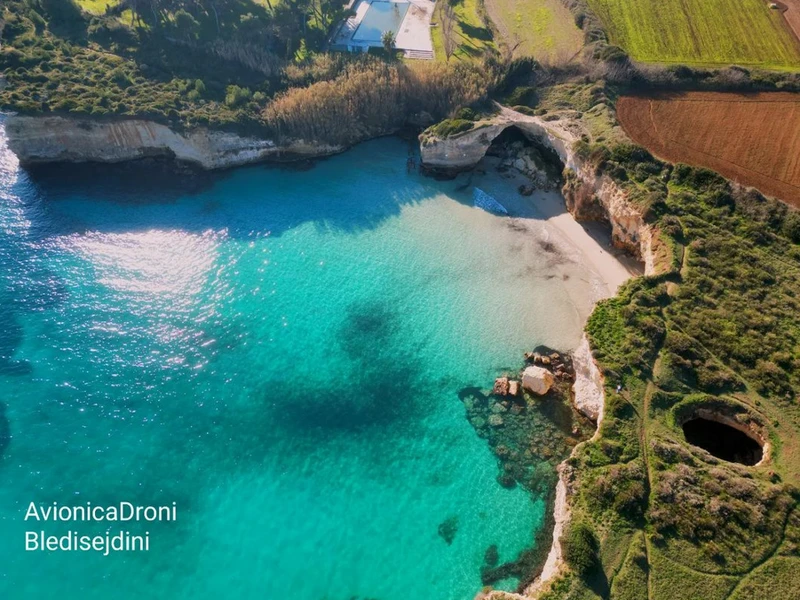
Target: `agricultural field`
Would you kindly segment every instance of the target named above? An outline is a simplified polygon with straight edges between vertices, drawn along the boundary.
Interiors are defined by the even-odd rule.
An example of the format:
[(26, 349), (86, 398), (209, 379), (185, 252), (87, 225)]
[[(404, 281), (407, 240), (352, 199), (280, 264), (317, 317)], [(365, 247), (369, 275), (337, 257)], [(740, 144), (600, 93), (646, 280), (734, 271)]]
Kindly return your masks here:
[(800, 95), (787, 93), (738, 94), (691, 92), (657, 97), (621, 97), (617, 104), (617, 115), (624, 129), (633, 140), (664, 159), (710, 168), (733, 180), (800, 207)]
[(767, 0), (601, 0), (588, 0), (590, 6), (603, 22), (610, 35), (611, 42), (624, 48), (635, 60), (661, 63), (757, 65), (776, 68), (800, 68), (800, 43), (779, 10), (770, 9)]
[(500, 31), (507, 45), (514, 50), (514, 56), (532, 56), (547, 64), (563, 64), (579, 52), (583, 44), (583, 33), (578, 29), (570, 12), (559, 0), (485, 0), (486, 9), (493, 22)]

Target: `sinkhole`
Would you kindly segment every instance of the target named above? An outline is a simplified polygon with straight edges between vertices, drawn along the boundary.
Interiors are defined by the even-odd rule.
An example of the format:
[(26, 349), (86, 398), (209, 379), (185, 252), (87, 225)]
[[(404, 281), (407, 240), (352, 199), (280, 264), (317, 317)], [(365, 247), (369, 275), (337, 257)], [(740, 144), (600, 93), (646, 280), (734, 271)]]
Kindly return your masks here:
[(762, 444), (749, 434), (739, 429), (725, 423), (701, 417), (696, 417), (685, 422), (682, 426), (686, 440), (690, 443), (706, 450), (714, 456), (723, 460), (751, 466), (760, 462), (765, 454)]

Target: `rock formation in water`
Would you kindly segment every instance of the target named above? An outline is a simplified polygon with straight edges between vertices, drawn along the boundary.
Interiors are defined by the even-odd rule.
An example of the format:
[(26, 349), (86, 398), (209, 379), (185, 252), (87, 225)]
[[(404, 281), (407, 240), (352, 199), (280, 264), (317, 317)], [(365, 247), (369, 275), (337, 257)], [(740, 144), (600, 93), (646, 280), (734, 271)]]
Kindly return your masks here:
[(522, 384), (523, 388), (538, 395), (545, 395), (550, 389), (554, 382), (553, 374), (545, 368), (537, 366), (529, 366), (523, 371), (522, 378)]

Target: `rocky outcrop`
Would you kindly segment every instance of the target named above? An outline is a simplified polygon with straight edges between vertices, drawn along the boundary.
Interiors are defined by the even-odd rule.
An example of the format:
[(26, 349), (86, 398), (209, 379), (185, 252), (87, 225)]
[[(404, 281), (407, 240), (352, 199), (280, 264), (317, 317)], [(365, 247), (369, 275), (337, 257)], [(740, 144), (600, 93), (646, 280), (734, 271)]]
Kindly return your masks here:
[(484, 156), (494, 140), (509, 127), (515, 127), (528, 138), (554, 151), (562, 162), (566, 175), (566, 182), (562, 191), (568, 211), (578, 220), (595, 220), (607, 222), (611, 226), (613, 246), (623, 249), (645, 263), (645, 274), (654, 274), (656, 267), (652, 258), (653, 234), (637, 207), (628, 201), (627, 192), (608, 176), (601, 174), (580, 158), (572, 148), (583, 132), (580, 123), (567, 118), (555, 121), (547, 121), (540, 117), (526, 115), (500, 106), (499, 113), (490, 120), (481, 123), (472, 130), (443, 139), (425, 134), (420, 136), (421, 163), (424, 169), (440, 174), (450, 175), (473, 168)]
[(649, 253), (652, 233), (641, 212), (627, 200), (627, 192), (612, 179), (605, 175), (598, 175), (593, 167), (578, 160), (573, 162), (578, 170), (568, 177), (568, 180), (562, 191), (569, 211), (577, 220), (601, 220), (609, 223), (612, 230), (612, 242), (615, 247), (623, 249), (644, 262)]
[(284, 156), (309, 157), (328, 155), (341, 151), (342, 147), (300, 142), (278, 145), (272, 141), (253, 137), (243, 137), (233, 133), (196, 128), (181, 132), (174, 131), (165, 125), (141, 119), (121, 120), (97, 120), (57, 116), (34, 116), (8, 115), (5, 120), (9, 147), (17, 156), (23, 165), (54, 162), (101, 162), (112, 163), (151, 157), (171, 158), (206, 169), (226, 168)]
[(552, 373), (543, 367), (534, 366), (530, 366), (525, 368), (522, 375), (522, 384), (523, 388), (533, 393), (540, 395), (545, 395), (550, 389), (554, 382), (554, 377)]
[(573, 395), (575, 406), (580, 412), (597, 424), (599, 429), (600, 421), (602, 417), (604, 404), (604, 384), (602, 375), (597, 366), (591, 352), (588, 337), (585, 333), (579, 345), (573, 354), (573, 365), (575, 372), (575, 381), (573, 385)]
[(528, 138), (540, 141), (563, 157), (568, 153), (573, 137), (537, 117), (528, 116), (502, 107), (499, 113), (490, 120), (478, 123), (472, 130), (445, 138), (439, 138), (424, 132), (420, 137), (420, 157), (422, 167), (429, 172), (445, 175), (452, 175), (474, 168), (484, 156), (494, 140), (509, 127), (516, 127)]

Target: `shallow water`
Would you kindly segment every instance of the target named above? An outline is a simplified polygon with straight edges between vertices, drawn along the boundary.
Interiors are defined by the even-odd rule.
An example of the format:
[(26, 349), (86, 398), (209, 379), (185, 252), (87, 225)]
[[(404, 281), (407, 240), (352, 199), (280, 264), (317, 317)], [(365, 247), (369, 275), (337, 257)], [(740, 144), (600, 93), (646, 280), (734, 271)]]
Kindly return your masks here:
[[(192, 192), (156, 175), (125, 177), (103, 168), (70, 170), (71, 178), (30, 179), (4, 147), (0, 152), (0, 387), (11, 437), (0, 463), (0, 596), (4, 598), (279, 598), (469, 599), (481, 586), (479, 571), (487, 547), (497, 543), (501, 560), (510, 560), (531, 543), (543, 519), (544, 501), (497, 484), (497, 461), (466, 420), (457, 392), (465, 386), (488, 387), (500, 370), (520, 367), (522, 352), (540, 344), (566, 349), (576, 345), (599, 284), (568, 244), (531, 211), (527, 219), (495, 216), (473, 207), (469, 181), (439, 182), (405, 173), (406, 145), (392, 138), (367, 143), (304, 172), (252, 166), (201, 181)], [(178, 504), (178, 522), (129, 525), (132, 532), (150, 531), (150, 552), (113, 554), (24, 552), (25, 530), (117, 532), (120, 525), (24, 523), (24, 512), (30, 502)], [(512, 187), (496, 176), (475, 177), (472, 182), (516, 207), (521, 201)], [(450, 545), (437, 532), (447, 519), (458, 525)]]

